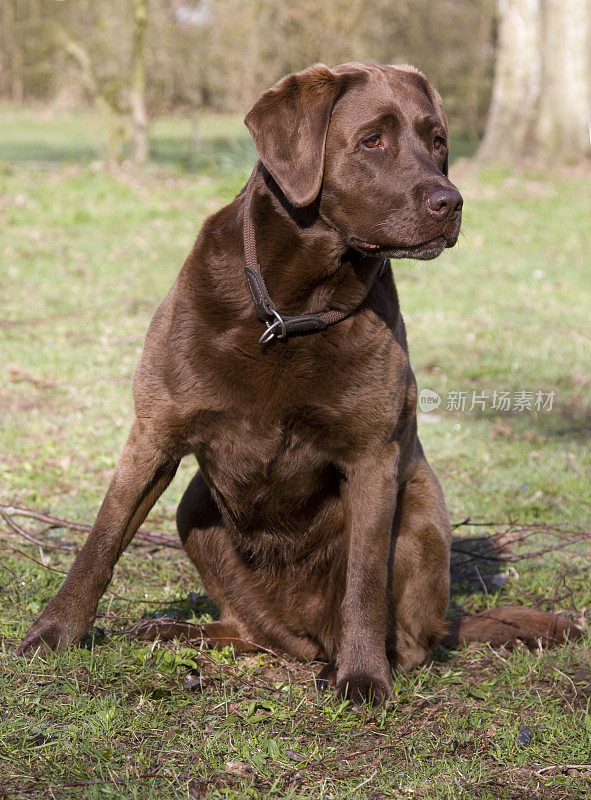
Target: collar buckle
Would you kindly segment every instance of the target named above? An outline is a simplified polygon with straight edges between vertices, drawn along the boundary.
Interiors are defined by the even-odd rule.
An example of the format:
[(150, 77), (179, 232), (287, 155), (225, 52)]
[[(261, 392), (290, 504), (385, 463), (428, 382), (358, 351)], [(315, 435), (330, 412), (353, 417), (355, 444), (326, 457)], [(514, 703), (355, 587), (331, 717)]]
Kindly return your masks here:
[[(265, 321), (266, 329), (259, 339), (259, 344), (265, 344), (269, 342), (274, 338), (283, 339), (287, 336), (287, 328), (285, 322), (275, 308), (270, 308), (269, 311), (275, 318), (274, 322)], [(276, 333), (278, 328), (280, 328), (280, 332)]]

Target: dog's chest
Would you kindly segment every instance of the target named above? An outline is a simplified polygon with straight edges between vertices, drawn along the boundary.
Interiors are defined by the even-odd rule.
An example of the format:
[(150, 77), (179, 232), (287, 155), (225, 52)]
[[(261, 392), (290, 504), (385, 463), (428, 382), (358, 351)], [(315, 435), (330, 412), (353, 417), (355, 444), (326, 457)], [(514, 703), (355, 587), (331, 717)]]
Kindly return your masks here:
[(347, 436), (342, 430), (339, 435), (326, 424), (326, 414), (312, 406), (295, 408), (276, 421), (232, 412), (221, 413), (217, 422), (209, 421), (209, 437), (197, 447), (195, 452), (201, 468), (222, 510), (226, 511), (238, 529), (246, 532), (268, 526), (270, 519), (280, 528), (308, 524), (325, 502), (338, 494), (340, 474), (336, 466)]
[[(345, 357), (340, 347), (338, 357), (309, 348), (302, 356), (267, 366), (262, 361), (255, 368), (245, 363), (242, 373), (227, 375), (217, 364), (209, 383), (217, 388), (211, 404), (217, 404), (217, 410), (199, 409), (195, 415), (191, 447), (220, 507), (239, 530), (250, 532), (274, 526), (276, 530), (296, 529), (302, 531), (327, 512), (327, 508), (338, 495), (345, 466), (355, 461), (356, 457), (388, 443), (404, 406), (408, 382), (406, 353), (385, 333), (382, 341), (376, 339), (362, 351), (359, 347)], [(215, 400), (226, 398), (221, 407)]]

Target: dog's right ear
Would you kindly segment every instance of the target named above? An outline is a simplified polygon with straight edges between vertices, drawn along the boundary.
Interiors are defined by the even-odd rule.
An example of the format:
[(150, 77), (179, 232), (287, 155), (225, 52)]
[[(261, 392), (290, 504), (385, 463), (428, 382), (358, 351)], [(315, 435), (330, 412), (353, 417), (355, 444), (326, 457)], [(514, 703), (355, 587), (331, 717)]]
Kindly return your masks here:
[(317, 64), (305, 70), (284, 77), (258, 100), (245, 118), (245, 122), (255, 142), (261, 161), (275, 180), (290, 203), (296, 206), (306, 206), (313, 202), (319, 193), (322, 181), (324, 162), (325, 140), (334, 103), (351, 82), (362, 75), (360, 70), (337, 74), (322, 64)]

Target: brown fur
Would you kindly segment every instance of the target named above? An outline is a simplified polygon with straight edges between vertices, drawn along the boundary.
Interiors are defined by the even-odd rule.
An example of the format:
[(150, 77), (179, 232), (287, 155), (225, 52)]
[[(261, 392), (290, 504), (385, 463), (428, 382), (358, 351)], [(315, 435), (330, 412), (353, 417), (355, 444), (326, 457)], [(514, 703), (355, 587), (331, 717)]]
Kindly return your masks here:
[[(242, 192), (233, 202), (208, 219), (173, 286), (153, 317), (134, 381), (135, 421), (94, 526), (63, 585), (21, 643), (20, 652), (77, 642), (90, 627), (117, 560), (186, 454), (195, 454), (200, 466), (179, 505), (177, 523), (184, 546), (221, 613), (221, 621), (202, 628), (206, 638), (278, 649), (303, 659), (325, 659), (339, 694), (388, 696), (391, 664), (407, 669), (422, 662), (447, 629), (443, 618), (448, 604), (450, 525), (440, 486), (423, 453), (416, 428), (416, 383), (410, 367), (404, 327), (392, 274), (386, 269), (355, 315), (323, 332), (259, 346), (261, 330), (245, 280), (242, 235), (245, 196)], [(462, 199), (447, 177), (447, 144), (447, 128), (439, 97), (421, 74), (409, 68), (349, 64), (330, 70), (321, 64), (282, 80), (257, 102), (246, 119), (263, 163), (255, 177), (252, 209), (259, 262), (273, 301), (286, 314), (348, 308), (362, 300), (378, 259), (396, 257), (433, 258), (458, 239)], [(499, 626), (490, 614), (485, 623), (488, 638), (499, 641)], [(375, 133), (382, 134), (378, 148), (367, 145)], [(504, 627), (500, 639), (517, 637)], [(520, 627), (519, 611), (513, 610), (513, 623)]]

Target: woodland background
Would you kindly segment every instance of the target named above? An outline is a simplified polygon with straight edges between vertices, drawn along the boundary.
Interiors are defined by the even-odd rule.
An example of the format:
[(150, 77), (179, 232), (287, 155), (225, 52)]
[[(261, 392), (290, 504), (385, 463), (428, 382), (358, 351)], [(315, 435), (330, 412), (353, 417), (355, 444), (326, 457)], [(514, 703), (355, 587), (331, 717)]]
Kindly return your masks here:
[(350, 60), (413, 64), (424, 72), (442, 93), (452, 126), (476, 143), (489, 125), (482, 152), (487, 158), (513, 160), (525, 156), (576, 159), (589, 152), (589, 111), (591, 100), (591, 0), (439, 0), (322, 0), (45, 0), (4, 0), (0, 8), (0, 97), (19, 104), (34, 101), (64, 109), (91, 103), (99, 106), (108, 121), (110, 158), (122, 158), (125, 136), (133, 138), (135, 158), (143, 162), (148, 156), (147, 120), (160, 114), (173, 112), (194, 117), (193, 138), (198, 139), (198, 112), (205, 110), (245, 113), (259, 94), (283, 75), (319, 61), (332, 65)]

